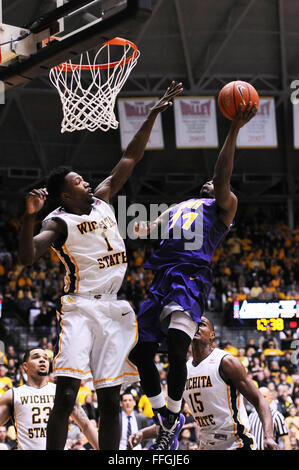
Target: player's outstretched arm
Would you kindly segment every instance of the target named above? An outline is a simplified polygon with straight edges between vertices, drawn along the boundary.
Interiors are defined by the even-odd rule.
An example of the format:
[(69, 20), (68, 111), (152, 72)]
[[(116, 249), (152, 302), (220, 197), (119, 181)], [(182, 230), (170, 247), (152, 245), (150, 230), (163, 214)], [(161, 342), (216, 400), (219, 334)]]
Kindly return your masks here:
[(26, 207), (22, 226), (19, 239), (19, 248), (18, 252), (20, 260), (24, 265), (31, 265), (50, 248), (51, 244), (57, 240), (61, 235), (64, 228), (61, 225), (58, 221), (50, 221), (46, 223), (39, 234), (34, 237), (34, 230), (36, 222), (36, 215), (43, 207), (48, 194), (45, 188), (33, 189), (26, 197)]
[(232, 121), (229, 131), (222, 148), (219, 154), (214, 168), (213, 181), (216, 203), (221, 210), (224, 223), (229, 226), (235, 215), (237, 208), (237, 199), (231, 190), (230, 186), (230, 182), (233, 169), (236, 143), (239, 130), (254, 117), (257, 111), (257, 107), (249, 102), (248, 105), (244, 111), (242, 111), (242, 105), (240, 105), (240, 109), (238, 114)]
[(71, 417), (72, 416), (74, 420), (80, 428), (82, 432), (95, 450), (99, 450), (99, 445), (98, 430), (91, 422), (83, 409), (77, 400), (73, 410)]
[(95, 190), (94, 195), (108, 202), (123, 186), (131, 175), (135, 166), (142, 158), (154, 124), (159, 113), (165, 111), (170, 106), (172, 106), (172, 99), (183, 91), (181, 82), (177, 84), (173, 81), (166, 91), (162, 98), (153, 106), (147, 118), (142, 125), (129, 144), (120, 161), (114, 168), (111, 173)]
[(264, 433), (264, 446), (265, 450), (279, 450), (279, 445), (275, 442), (273, 434), (273, 425), (272, 416), (269, 405), (252, 380), (248, 376), (243, 366), (238, 359), (231, 356), (226, 356), (222, 359), (220, 373), (221, 376), (226, 383), (232, 383), (235, 388), (255, 407), (261, 421)]
[(11, 415), (13, 399), (13, 394), (11, 389), (4, 393), (0, 399), (0, 426), (3, 426), (10, 419)]
[(156, 425), (152, 425), (142, 429), (137, 432), (130, 435), (128, 441), (129, 449), (131, 450), (144, 440), (151, 439), (153, 439), (157, 437), (157, 429)]
[(145, 237), (160, 227), (161, 228), (161, 232), (166, 228), (168, 223), (169, 223), (171, 211), (173, 210), (173, 207), (171, 207), (165, 211), (153, 221), (143, 221), (135, 222), (134, 227), (134, 232), (136, 236), (141, 238)]

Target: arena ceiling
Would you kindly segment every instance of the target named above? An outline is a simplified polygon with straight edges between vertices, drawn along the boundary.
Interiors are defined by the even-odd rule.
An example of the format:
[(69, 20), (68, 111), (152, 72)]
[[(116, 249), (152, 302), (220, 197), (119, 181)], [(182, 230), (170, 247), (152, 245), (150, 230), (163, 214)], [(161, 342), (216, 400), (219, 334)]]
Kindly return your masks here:
[[(185, 95), (217, 95), (221, 87), (230, 80), (241, 79), (251, 82), (263, 96), (275, 96), (278, 138), (278, 149), (238, 149), (236, 156), (233, 183), (242, 200), (273, 202), (299, 201), (299, 167), (298, 150), (293, 150), (293, 132), (290, 83), (299, 78), (298, 44), (299, 5), (295, 0), (153, 0), (153, 12), (149, 20), (137, 31), (132, 31), (129, 39), (137, 43), (141, 51), (141, 56), (120, 96), (161, 96), (171, 80), (182, 81)], [(50, 169), (59, 165), (69, 165), (96, 181), (108, 173), (121, 156), (119, 131), (60, 133), (61, 107), (57, 93), (46, 75), (11, 89), (6, 94), (6, 104), (0, 107), (0, 154), (1, 196), (18, 202), (27, 189), (42, 184)], [(132, 200), (171, 201), (195, 195), (203, 181), (211, 178), (218, 149), (177, 150), (175, 144), (173, 111), (162, 114), (165, 149), (161, 151), (148, 151), (125, 189)], [(3, 22), (21, 26), (40, 16), (42, 2), (38, 0), (4, 0)], [(230, 123), (217, 113), (220, 145), (224, 139)], [(245, 176), (251, 174), (250, 183)]]

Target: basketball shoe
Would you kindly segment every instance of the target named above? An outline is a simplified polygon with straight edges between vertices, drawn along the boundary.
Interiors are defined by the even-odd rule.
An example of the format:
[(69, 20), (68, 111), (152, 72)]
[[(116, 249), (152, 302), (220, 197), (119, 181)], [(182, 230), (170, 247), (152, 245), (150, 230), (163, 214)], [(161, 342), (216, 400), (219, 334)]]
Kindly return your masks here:
[(183, 426), (185, 422), (185, 418), (183, 414), (180, 414), (173, 424), (169, 423), (168, 419), (162, 416), (158, 413), (155, 417), (156, 424), (159, 426), (159, 430), (157, 438), (155, 442), (149, 448), (149, 450), (176, 450), (178, 447), (178, 438), (180, 431)]

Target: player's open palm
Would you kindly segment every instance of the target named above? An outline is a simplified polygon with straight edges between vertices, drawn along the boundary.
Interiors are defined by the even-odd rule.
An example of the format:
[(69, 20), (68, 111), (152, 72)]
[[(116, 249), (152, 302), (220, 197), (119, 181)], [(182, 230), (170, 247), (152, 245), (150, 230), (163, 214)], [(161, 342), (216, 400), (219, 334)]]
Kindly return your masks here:
[(42, 188), (38, 189), (34, 189), (27, 194), (26, 199), (26, 210), (27, 214), (31, 214), (30, 215), (38, 213), (42, 208), (48, 195), (46, 188)]
[(155, 104), (151, 110), (152, 111), (164, 112), (169, 106), (172, 106), (172, 98), (173, 98), (178, 95), (183, 91), (182, 83), (180, 83), (176, 84), (175, 81), (172, 81), (170, 86), (167, 89), (165, 93), (161, 99)]

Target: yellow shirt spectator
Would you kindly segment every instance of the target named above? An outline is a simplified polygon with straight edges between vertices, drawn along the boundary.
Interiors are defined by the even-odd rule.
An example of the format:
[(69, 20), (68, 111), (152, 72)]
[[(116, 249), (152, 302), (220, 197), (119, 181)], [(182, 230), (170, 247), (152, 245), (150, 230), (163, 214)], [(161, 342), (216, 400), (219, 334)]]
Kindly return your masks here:
[(237, 357), (239, 353), (238, 349), (231, 344), (232, 343), (227, 343), (225, 347), (224, 348), (225, 351), (231, 354), (236, 357)]
[(0, 396), (2, 395), (8, 390), (13, 387), (13, 383), (11, 379), (11, 378), (5, 376), (1, 376), (3, 377), (0, 377)]
[(299, 416), (296, 415), (296, 408), (291, 407), (289, 410), (290, 416), (286, 417), (285, 421), (289, 429), (290, 430), (294, 429), (295, 431), (296, 439), (299, 440)]
[(152, 418), (154, 414), (149, 400), (147, 396), (145, 394), (141, 396), (138, 403), (138, 411), (148, 418)]
[(81, 383), (78, 393), (78, 399), (79, 403), (81, 406), (85, 403), (85, 399), (86, 395), (91, 395), (92, 397), (92, 392), (89, 387), (86, 386), (84, 380), (82, 380)]

